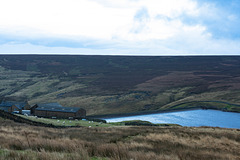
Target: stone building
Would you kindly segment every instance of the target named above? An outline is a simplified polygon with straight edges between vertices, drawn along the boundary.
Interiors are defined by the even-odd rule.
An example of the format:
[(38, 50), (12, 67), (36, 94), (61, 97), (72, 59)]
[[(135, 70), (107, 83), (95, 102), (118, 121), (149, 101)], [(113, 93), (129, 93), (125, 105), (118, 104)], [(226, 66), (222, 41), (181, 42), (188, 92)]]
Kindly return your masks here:
[(81, 119), (86, 117), (86, 110), (82, 109), (83, 108), (73, 107), (64, 107), (57, 103), (49, 103), (45, 104), (38, 104), (34, 105), (31, 109), (31, 114), (35, 116), (51, 118), (68, 118)]
[(6, 111), (4, 112), (15, 113), (13, 112), (21, 113), (23, 109), (24, 110), (28, 110), (32, 107), (27, 103), (29, 102), (23, 102), (7, 101), (2, 101), (0, 104), (0, 109)]

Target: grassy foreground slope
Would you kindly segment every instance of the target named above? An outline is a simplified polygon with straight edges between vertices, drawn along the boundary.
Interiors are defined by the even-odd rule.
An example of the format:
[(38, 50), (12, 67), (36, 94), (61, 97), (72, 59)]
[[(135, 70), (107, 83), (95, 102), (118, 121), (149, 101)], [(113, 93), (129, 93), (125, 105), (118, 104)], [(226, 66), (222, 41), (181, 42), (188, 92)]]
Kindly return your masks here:
[(240, 144), (239, 130), (235, 129), (214, 128), (206, 127), (152, 127), (110, 127), (88, 128), (88, 127), (60, 129), (32, 126), (21, 124), (8, 120), (0, 119), (0, 160), (20, 159), (31, 160), (35, 159), (48, 160), (64, 160), (77, 159), (81, 160), (96, 159), (110, 159), (123, 160), (128, 159), (147, 160), (158, 159), (169, 160), (192, 159), (197, 159), (201, 160), (210, 159), (227, 160), (238, 159), (240, 158), (240, 154), (239, 150)]
[(85, 108), (88, 115), (113, 114), (137, 112), (141, 112), (162, 111), (172, 109), (192, 108), (197, 107), (216, 108), (228, 111), (233, 111), (240, 112), (239, 108), (240, 100), (240, 56), (225, 56), (175, 57), (146, 57), (102, 56), (51, 56), (29, 55), (0, 55), (0, 97), (9, 99), (28, 100), (30, 104), (48, 102), (57, 102), (65, 106), (73, 106)]

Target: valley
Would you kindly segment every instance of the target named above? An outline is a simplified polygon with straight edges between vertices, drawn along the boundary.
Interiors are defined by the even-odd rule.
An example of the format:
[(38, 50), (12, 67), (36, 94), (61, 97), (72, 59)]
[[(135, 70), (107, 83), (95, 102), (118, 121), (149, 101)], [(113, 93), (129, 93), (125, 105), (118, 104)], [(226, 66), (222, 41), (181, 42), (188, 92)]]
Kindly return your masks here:
[(175, 109), (182, 109), (196, 107), (214, 108), (226, 111), (240, 112), (239, 108), (240, 100), (240, 56), (178, 56), (166, 57), (168, 56), (152, 57), (122, 56), (69, 56), (51, 55), (47, 56), (35, 55), (1, 55), (0, 58), (0, 95), (1, 99), (28, 100), (31, 105), (39, 103), (57, 102), (64, 106), (74, 107), (81, 107), (87, 110), (87, 115), (92, 116), (114, 114), (157, 112), (172, 110), (175, 106)]

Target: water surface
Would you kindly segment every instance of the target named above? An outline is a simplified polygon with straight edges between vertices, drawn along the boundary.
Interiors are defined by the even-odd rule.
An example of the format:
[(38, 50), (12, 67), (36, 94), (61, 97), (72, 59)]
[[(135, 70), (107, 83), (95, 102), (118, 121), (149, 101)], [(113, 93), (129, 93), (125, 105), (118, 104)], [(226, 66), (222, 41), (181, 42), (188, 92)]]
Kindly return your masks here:
[(232, 128), (236, 128), (240, 129), (240, 113), (225, 112), (214, 110), (193, 110), (189, 111), (185, 111), (166, 113), (161, 113), (144, 115), (132, 116), (117, 118), (110, 118), (105, 120), (108, 122), (118, 122), (132, 120), (139, 120), (148, 121), (154, 123), (167, 123), (178, 124), (184, 126), (206, 126), (217, 127)]

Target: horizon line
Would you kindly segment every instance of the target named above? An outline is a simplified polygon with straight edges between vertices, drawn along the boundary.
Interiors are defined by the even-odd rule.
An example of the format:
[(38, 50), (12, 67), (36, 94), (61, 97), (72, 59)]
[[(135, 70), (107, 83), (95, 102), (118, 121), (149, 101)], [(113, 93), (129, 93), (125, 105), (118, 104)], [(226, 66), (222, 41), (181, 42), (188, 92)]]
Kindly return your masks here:
[(195, 56), (193, 57), (202, 56), (240, 56), (240, 54), (208, 54), (157, 54), (159, 55), (149, 54), (150, 55), (146, 54), (100, 54), (92, 53), (94, 54), (84, 53), (0, 53), (0, 56), (5, 55), (40, 55), (38, 56), (43, 55), (53, 55), (70, 56), (88, 56), (125, 56), (142, 57), (146, 56), (151, 57), (170, 56), (168, 57), (180, 56), (184, 57), (185, 56)]

